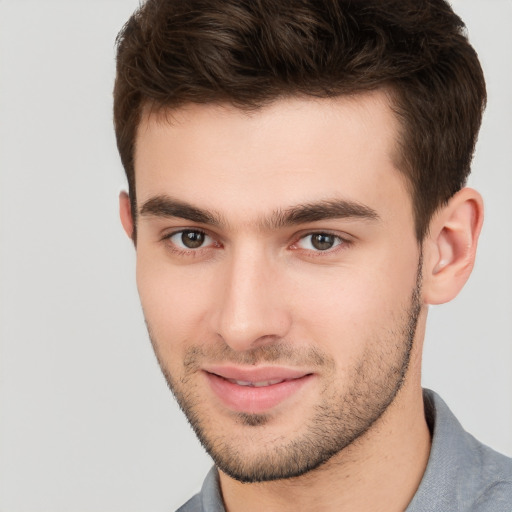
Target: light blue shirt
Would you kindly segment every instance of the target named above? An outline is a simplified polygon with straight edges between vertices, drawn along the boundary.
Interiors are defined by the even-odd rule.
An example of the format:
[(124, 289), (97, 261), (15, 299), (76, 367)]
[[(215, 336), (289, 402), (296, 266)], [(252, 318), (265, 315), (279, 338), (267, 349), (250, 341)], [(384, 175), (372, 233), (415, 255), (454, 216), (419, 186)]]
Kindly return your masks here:
[[(478, 441), (466, 432), (441, 398), (431, 390), (424, 390), (425, 411), (428, 424), (433, 434), (431, 450), (427, 467), (417, 492), (405, 512), (512, 512), (512, 459), (498, 453)], [(212, 467), (205, 480), (201, 491), (176, 512), (225, 512), (221, 495), (217, 470)]]

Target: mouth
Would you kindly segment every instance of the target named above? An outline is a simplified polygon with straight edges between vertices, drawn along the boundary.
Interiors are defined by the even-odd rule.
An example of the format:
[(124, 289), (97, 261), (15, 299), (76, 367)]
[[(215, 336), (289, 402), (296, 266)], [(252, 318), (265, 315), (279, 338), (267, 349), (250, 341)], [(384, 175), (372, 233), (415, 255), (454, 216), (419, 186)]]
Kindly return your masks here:
[(240, 386), (257, 387), (265, 387), (274, 385), (279, 384), (289, 379), (279, 379), (264, 381), (256, 382), (236, 380), (237, 379), (225, 379), (232, 383)]
[(278, 406), (290, 401), (299, 395), (301, 391), (314, 377), (313, 373), (281, 367), (263, 367), (249, 368), (225, 366), (221, 367), (210, 367), (203, 370), (210, 387), (216, 397), (224, 407), (236, 412), (242, 412), (252, 414), (260, 414), (267, 413)]

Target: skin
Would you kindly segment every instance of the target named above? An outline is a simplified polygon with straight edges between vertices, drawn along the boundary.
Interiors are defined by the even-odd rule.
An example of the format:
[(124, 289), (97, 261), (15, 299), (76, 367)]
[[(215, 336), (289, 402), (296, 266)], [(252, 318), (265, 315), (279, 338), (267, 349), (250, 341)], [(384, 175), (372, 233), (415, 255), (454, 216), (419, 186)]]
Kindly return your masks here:
[[(424, 417), (421, 389), (421, 352), (428, 304), (443, 303), (456, 295), (470, 274), (483, 215), (480, 195), (471, 189), (462, 190), (432, 218), (429, 235), (420, 245), (415, 237), (412, 204), (404, 176), (395, 166), (397, 123), (383, 91), (330, 100), (282, 99), (249, 115), (228, 105), (189, 105), (167, 115), (147, 114), (139, 126), (135, 159), (137, 196), (137, 285), (157, 358), (175, 394), (220, 467), (221, 490), (227, 511), (276, 510), (404, 510), (418, 487), (429, 457), (430, 435)], [(291, 396), (267, 410), (233, 411), (212, 389), (207, 371), (215, 364), (229, 364), (241, 369), (277, 365), (309, 376)], [(344, 447), (317, 468), (293, 478), (244, 484), (236, 480), (256, 468), (280, 466), (295, 442), (304, 447), (317, 427), (324, 429), (319, 439), (339, 435)], [(327, 204), (343, 204), (345, 213), (327, 214), (325, 207), (314, 219), (302, 213), (292, 219), (286, 214), (306, 204)], [(134, 230), (128, 195), (120, 195), (121, 221), (129, 236)], [(182, 246), (182, 230), (206, 233), (204, 243), (193, 249)], [(312, 245), (312, 232), (329, 234), (334, 246), (322, 251)], [(335, 421), (318, 414), (319, 407), (336, 413)], [(234, 460), (237, 470), (222, 465)]]

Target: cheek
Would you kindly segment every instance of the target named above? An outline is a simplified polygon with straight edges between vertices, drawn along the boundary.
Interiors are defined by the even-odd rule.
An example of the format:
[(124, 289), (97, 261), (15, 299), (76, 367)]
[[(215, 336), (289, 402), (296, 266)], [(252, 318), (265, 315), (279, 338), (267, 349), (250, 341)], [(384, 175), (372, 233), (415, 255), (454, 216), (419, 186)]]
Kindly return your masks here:
[(412, 295), (416, 283), (417, 261), (410, 257), (408, 262), (397, 261), (393, 254), (372, 265), (356, 265), (333, 269), (322, 277), (312, 276), (306, 279), (303, 272), (300, 282), (297, 277), (294, 292), (294, 323), (298, 333), (302, 333), (303, 337), (322, 346), (324, 350), (334, 356), (341, 367), (353, 365), (362, 355), (369, 345), (377, 343), (381, 340), (393, 341), (392, 333), (397, 333), (408, 314)]
[(203, 276), (198, 275), (182, 267), (169, 265), (167, 261), (161, 262), (154, 258), (150, 258), (140, 251), (137, 256), (137, 286), (145, 318), (153, 339), (162, 355), (168, 351), (183, 352), (187, 340), (200, 340), (205, 337), (204, 328), (204, 304), (207, 300), (209, 287)]

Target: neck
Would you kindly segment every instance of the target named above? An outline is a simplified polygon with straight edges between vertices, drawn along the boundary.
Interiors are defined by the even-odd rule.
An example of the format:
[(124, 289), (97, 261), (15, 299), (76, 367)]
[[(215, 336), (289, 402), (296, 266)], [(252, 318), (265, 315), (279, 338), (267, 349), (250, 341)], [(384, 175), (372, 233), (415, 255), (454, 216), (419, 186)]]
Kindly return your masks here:
[(319, 468), (300, 477), (284, 480), (251, 484), (243, 484), (220, 472), (221, 488), (227, 512), (254, 512), (264, 510), (268, 512), (329, 511), (387, 512), (404, 511), (418, 488), (427, 464), (430, 450), (430, 435), (424, 414), (418, 356), (411, 361), (410, 370), (406, 381), (393, 402), (377, 422), (360, 438)]

